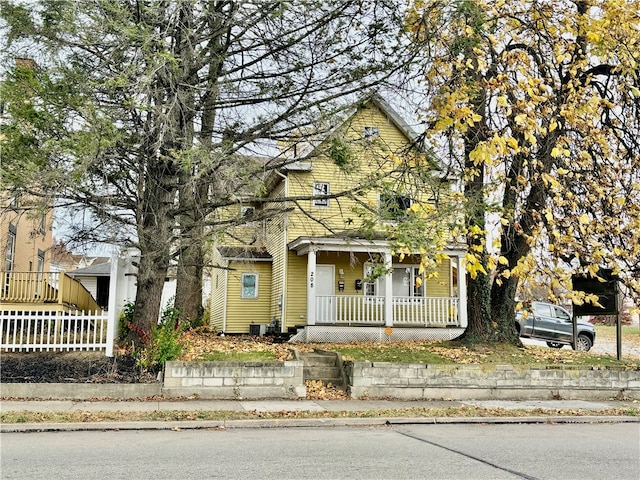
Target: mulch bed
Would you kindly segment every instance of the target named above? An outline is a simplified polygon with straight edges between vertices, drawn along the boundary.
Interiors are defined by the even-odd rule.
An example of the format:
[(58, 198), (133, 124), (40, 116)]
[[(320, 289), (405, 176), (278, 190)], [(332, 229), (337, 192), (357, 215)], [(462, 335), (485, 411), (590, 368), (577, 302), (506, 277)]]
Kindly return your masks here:
[(156, 375), (142, 370), (136, 363), (136, 359), (130, 355), (124, 355), (109, 357), (97, 352), (66, 352), (62, 353), (40, 352), (0, 354), (0, 382), (5, 383), (152, 383), (156, 381)]

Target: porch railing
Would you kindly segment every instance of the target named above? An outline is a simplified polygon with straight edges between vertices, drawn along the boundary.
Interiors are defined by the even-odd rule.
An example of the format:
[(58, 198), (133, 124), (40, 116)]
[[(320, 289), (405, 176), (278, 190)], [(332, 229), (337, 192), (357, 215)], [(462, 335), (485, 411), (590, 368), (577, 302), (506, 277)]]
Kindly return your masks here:
[[(324, 324), (344, 324), (385, 325), (385, 306), (386, 298), (382, 296), (360, 296), (340, 295), (336, 296), (316, 296), (316, 322)], [(392, 325), (403, 326), (436, 326), (459, 325), (458, 308), (458, 298), (454, 297), (392, 297)]]
[(364, 296), (354, 296), (343, 295), (339, 296), (316, 296), (316, 321), (320, 323), (331, 323), (362, 324), (381, 325), (385, 323), (384, 314), (384, 297)]
[(4, 272), (0, 273), (0, 303), (11, 304), (57, 304), (84, 310), (100, 310), (100, 307), (90, 293), (81, 283), (62, 272)]

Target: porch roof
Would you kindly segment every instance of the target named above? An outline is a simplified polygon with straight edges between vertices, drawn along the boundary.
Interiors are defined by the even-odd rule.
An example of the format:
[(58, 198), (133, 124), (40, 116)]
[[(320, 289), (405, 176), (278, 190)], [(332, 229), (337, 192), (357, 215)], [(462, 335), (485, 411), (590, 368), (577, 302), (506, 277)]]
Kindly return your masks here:
[(289, 250), (296, 252), (298, 256), (302, 256), (307, 255), (312, 248), (316, 251), (331, 251), (371, 253), (384, 253), (389, 251), (390, 247), (388, 241), (380, 240), (369, 240), (358, 238), (317, 237), (300, 236), (288, 244)]
[[(288, 250), (296, 252), (298, 256), (302, 256), (307, 255), (312, 248), (316, 251), (333, 251), (363, 253), (388, 253), (391, 247), (389, 241), (385, 240), (371, 240), (354, 237), (317, 237), (301, 236), (288, 243)], [(445, 248), (444, 253), (453, 254), (457, 256), (464, 255), (465, 249), (463, 245), (452, 244)]]

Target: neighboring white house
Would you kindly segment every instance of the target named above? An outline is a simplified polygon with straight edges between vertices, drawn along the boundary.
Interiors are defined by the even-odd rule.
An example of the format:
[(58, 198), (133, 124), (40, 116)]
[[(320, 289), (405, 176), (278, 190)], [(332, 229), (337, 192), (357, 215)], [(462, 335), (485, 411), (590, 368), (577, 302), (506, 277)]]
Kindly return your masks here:
[[(136, 291), (136, 278), (137, 268), (140, 258), (136, 251), (125, 251), (111, 257), (96, 257), (84, 260), (86, 267), (66, 272), (68, 275), (82, 283), (91, 294), (100, 306), (106, 310), (114, 309), (118, 315), (126, 304), (135, 301)], [(174, 270), (171, 268), (164, 285), (161, 301), (161, 312), (168, 305), (172, 305), (176, 290), (176, 278)], [(203, 281), (203, 299), (207, 303), (210, 293), (210, 280), (206, 277)]]

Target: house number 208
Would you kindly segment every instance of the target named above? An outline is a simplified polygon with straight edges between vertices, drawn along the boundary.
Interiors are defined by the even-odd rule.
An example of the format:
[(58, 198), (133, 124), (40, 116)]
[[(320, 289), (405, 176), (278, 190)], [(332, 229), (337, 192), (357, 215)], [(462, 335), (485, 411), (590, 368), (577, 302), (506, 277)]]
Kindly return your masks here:
[(311, 272), (310, 275), (310, 280), (309, 278), (310, 284), (310, 288), (313, 288), (314, 286), (314, 272)]

